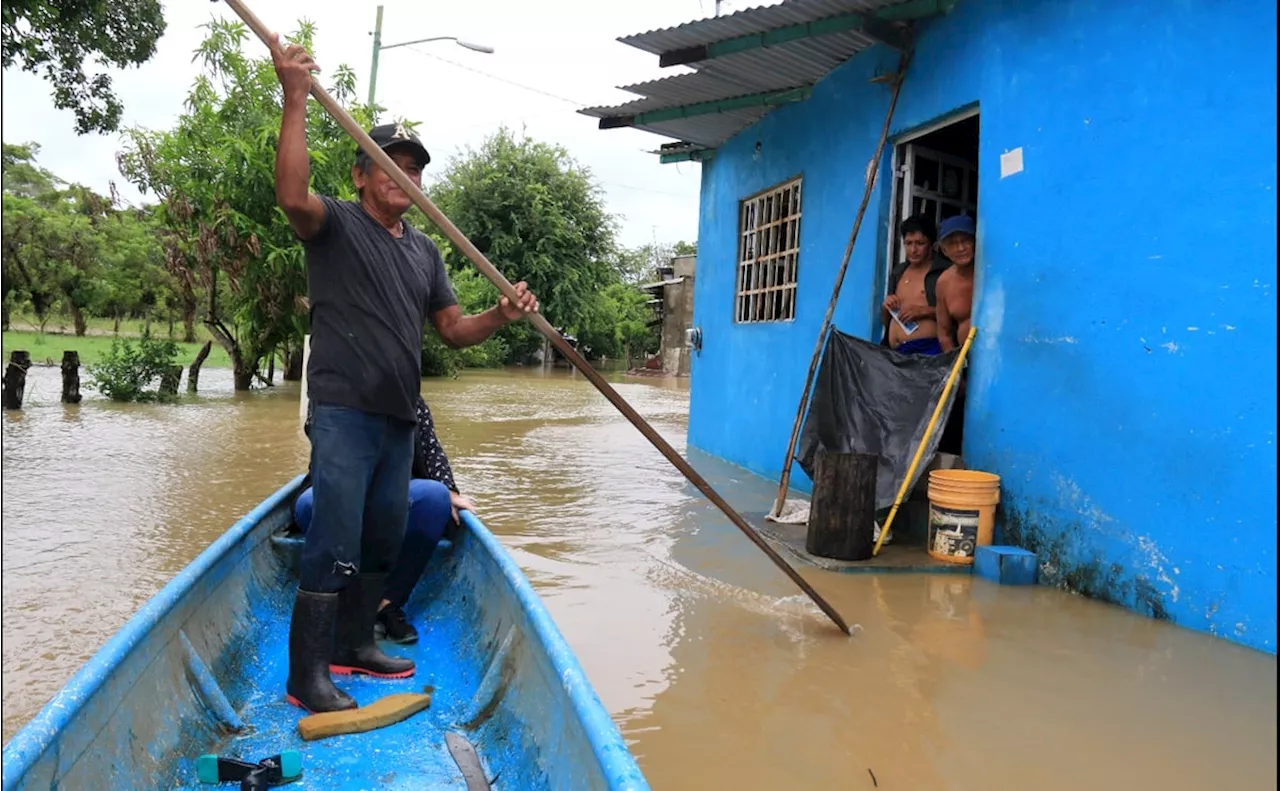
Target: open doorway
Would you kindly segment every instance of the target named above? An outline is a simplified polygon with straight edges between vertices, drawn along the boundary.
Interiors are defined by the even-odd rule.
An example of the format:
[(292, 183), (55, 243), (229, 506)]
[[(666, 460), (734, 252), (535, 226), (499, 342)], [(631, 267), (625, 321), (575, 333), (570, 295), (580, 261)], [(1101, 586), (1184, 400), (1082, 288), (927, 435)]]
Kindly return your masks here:
[(977, 220), (979, 115), (976, 108), (960, 116), (902, 136), (895, 142), (893, 200), (890, 241), (890, 267), (906, 259), (897, 230), (901, 221), (910, 216), (922, 214), (932, 217), (936, 228), (945, 218), (959, 214), (966, 214)]
[[(975, 107), (903, 135), (894, 141), (892, 200), (890, 217), (888, 263), (885, 282), (880, 284), (882, 299), (887, 296), (888, 272), (907, 259), (899, 229), (902, 221), (909, 217), (922, 215), (931, 219), (935, 229), (948, 217), (963, 214), (978, 220), (979, 109)], [(958, 395), (939, 445), (940, 452), (961, 455), (964, 417), (964, 400)], [(934, 256), (943, 255), (935, 249)]]

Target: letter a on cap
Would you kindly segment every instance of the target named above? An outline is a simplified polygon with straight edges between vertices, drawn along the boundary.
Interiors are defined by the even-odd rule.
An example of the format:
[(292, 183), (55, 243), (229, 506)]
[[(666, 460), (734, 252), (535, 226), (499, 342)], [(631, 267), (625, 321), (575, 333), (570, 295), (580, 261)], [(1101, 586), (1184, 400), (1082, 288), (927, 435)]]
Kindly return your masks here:
[(396, 128), (392, 137), (394, 139), (400, 139), (407, 140), (411, 138), (402, 123), (397, 123)]

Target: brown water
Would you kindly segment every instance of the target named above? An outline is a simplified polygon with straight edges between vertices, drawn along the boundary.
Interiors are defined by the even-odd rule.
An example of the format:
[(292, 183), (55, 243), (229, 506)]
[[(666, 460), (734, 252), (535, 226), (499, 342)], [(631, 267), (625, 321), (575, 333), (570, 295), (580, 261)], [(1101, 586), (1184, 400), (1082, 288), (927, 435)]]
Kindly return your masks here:
[[(423, 382), (461, 486), (540, 592), (656, 789), (1261, 789), (1276, 788), (1276, 659), (1051, 589), (1002, 589), (957, 576), (805, 574), (859, 630), (852, 640), (838, 635), (793, 587), (581, 378), (565, 373), (505, 372)], [(3, 418), (3, 728), (6, 741), (142, 603), (234, 521), (306, 466), (293, 388), (236, 397), (226, 371), (205, 371), (201, 401), (176, 407), (115, 406), (91, 399), (77, 409), (57, 405), (57, 370), (35, 369), (26, 410)], [(646, 380), (617, 382), (618, 390), (683, 452), (687, 389)], [(690, 459), (740, 511), (764, 511), (773, 493), (768, 483), (695, 452)]]

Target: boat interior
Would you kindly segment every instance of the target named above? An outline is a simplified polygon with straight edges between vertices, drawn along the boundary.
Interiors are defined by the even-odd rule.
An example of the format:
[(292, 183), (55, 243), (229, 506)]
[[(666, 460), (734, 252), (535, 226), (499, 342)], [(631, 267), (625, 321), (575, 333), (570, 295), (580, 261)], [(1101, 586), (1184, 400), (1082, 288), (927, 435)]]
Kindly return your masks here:
[(302, 541), (287, 512), (297, 479), (240, 522), (164, 589), (97, 655), (34, 722), (56, 728), (42, 744), (17, 744), (29, 764), (19, 788), (212, 788), (198, 782), (197, 761), (206, 753), (253, 763), (292, 749), (301, 754), (302, 775), (290, 789), (495, 789), (618, 788), (630, 773), (644, 787), (632, 760), (574, 658), (522, 574), (483, 525), (466, 513), (463, 527), (439, 547), (405, 610), (421, 637), (416, 645), (381, 644), (385, 652), (415, 659), (417, 674), (401, 681), (335, 676), (336, 683), (364, 706), (390, 694), (432, 691), (430, 707), (398, 723), (368, 732), (303, 741), (296, 726), (303, 712), (285, 701), (288, 631)]

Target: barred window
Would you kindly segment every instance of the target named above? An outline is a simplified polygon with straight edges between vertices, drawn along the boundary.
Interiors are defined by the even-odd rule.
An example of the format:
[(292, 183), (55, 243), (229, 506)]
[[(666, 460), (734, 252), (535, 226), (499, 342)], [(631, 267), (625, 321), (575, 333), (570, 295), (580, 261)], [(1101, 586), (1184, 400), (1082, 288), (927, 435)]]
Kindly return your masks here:
[(742, 323), (794, 320), (795, 316), (799, 225), (801, 213), (801, 178), (796, 178), (740, 202), (740, 242), (735, 307), (735, 321)]

